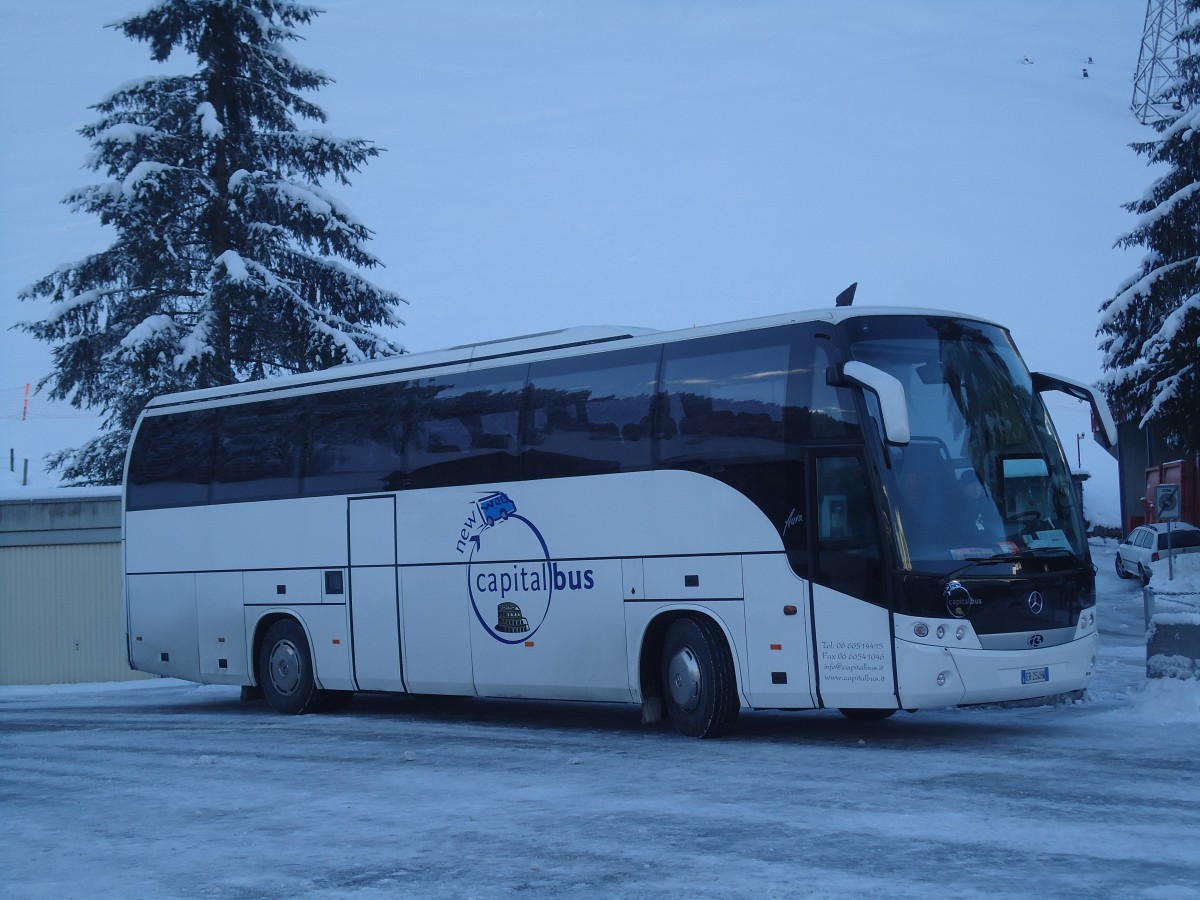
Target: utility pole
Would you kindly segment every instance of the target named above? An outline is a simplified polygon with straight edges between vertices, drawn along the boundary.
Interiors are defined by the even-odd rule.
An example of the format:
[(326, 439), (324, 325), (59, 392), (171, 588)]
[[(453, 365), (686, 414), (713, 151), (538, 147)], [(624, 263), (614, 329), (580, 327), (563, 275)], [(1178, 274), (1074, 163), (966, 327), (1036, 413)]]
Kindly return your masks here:
[(1163, 96), (1172, 85), (1177, 74), (1179, 61), (1190, 53), (1188, 42), (1179, 40), (1178, 33), (1185, 24), (1186, 13), (1180, 0), (1147, 0), (1145, 23), (1134, 81), (1134, 89), (1131, 107), (1142, 124), (1150, 124), (1172, 117), (1183, 109), (1177, 99), (1173, 101)]

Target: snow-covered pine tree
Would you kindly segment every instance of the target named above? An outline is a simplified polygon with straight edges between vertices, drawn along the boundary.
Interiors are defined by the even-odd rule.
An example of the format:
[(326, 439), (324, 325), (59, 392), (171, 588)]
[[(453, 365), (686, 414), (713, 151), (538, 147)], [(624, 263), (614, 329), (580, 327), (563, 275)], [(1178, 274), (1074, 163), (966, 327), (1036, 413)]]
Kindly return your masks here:
[[(1133, 149), (1152, 163), (1169, 166), (1142, 198), (1124, 206), (1139, 216), (1132, 231), (1118, 239), (1118, 247), (1145, 246), (1148, 250), (1138, 271), (1120, 286), (1115, 295), (1102, 304), (1099, 329), (1106, 373), (1102, 382), (1118, 420), (1157, 424), (1163, 437), (1181, 454), (1200, 454), (1200, 55), (1193, 53), (1180, 61), (1178, 76), (1169, 91), (1181, 109), (1177, 115), (1156, 125), (1157, 140), (1133, 144)], [(1200, 47), (1200, 0), (1188, 0), (1189, 23), (1179, 35), (1194, 48)]]
[(320, 11), (292, 0), (161, 0), (148, 11), (114, 26), (132, 39), (147, 41), (157, 62), (184, 50), (196, 61), (195, 74), (146, 78), (124, 86), (96, 106), (100, 120), (80, 130), (94, 148), (87, 164), (108, 180), (74, 192), (63, 201), (113, 227), (117, 238), (108, 249), (59, 268), (22, 292), (21, 299), (49, 298), (53, 306), (43, 320), (21, 324), (26, 331), (53, 345), (54, 370), (41, 381), (52, 397), (104, 412), (102, 433), (84, 446), (52, 455), (49, 465), (72, 484), (118, 484), (125, 446), (140, 409), (153, 394), (324, 368), (338, 363), (402, 352), (386, 335), (387, 327), (403, 324), (396, 313), (402, 299), (359, 274), (380, 264), (363, 246), (373, 233), (321, 186), (323, 177), (342, 183), (380, 151), (366, 139), (338, 139), (324, 131), (299, 128), (297, 121), (324, 122), (325, 113), (302, 96), (330, 82), (326, 75), (295, 62), (285, 47)]

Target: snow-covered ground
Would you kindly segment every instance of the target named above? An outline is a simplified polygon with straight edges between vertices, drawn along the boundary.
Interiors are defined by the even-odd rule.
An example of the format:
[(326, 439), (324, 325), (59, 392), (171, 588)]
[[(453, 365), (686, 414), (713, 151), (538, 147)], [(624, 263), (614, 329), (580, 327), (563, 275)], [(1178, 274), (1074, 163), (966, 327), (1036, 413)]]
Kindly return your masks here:
[(261, 703), (240, 703), (236, 689), (160, 681), (120, 685), (0, 688), (1, 895), (17, 897), (499, 897), (520, 894), (539, 897), (1200, 897), (1200, 682), (1145, 681), (1141, 590), (1113, 573), (1113, 542), (1092, 545), (1099, 573), (1102, 655), (1092, 687), (1078, 703), (924, 711), (873, 725), (851, 723), (832, 713), (743, 713), (736, 736), (712, 743), (679, 737), (667, 727), (641, 725), (634, 706), (358, 696), (344, 714), (291, 718), (273, 714)]

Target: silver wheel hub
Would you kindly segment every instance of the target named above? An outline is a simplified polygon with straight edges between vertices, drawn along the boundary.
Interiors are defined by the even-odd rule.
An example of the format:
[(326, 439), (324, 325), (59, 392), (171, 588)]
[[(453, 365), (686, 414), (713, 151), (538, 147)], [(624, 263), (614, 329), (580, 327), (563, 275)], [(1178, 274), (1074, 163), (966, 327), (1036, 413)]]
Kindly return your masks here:
[(269, 658), (269, 671), (272, 685), (280, 694), (289, 695), (295, 692), (300, 682), (301, 672), (298, 655), (295, 645), (286, 640), (278, 642), (273, 648)]
[(700, 699), (701, 671), (695, 655), (691, 648), (686, 646), (679, 649), (669, 662), (668, 671), (668, 685), (674, 704), (685, 712), (692, 712), (698, 707)]

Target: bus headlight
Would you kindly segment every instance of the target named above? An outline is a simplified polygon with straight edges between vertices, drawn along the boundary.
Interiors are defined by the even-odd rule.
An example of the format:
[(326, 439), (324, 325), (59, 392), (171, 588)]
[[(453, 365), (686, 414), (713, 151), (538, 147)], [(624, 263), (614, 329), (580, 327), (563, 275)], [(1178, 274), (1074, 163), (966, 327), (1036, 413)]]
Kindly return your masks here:
[(918, 622), (913, 627), (914, 634), (918, 637), (923, 638), (927, 636), (929, 632), (929, 626), (922, 622)]
[(956, 629), (956, 639), (960, 641), (964, 638), (965, 634), (965, 627), (961, 625)]

